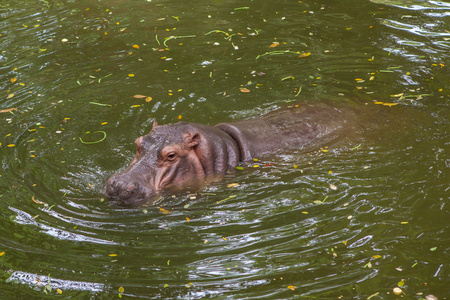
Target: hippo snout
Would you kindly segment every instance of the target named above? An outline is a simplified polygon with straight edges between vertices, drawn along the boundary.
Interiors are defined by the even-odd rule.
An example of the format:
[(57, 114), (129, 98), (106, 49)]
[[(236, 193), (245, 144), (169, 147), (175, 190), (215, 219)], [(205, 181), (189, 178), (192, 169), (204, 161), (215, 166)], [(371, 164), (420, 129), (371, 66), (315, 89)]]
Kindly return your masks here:
[(155, 194), (154, 191), (138, 181), (134, 181), (126, 179), (119, 175), (114, 175), (109, 178), (106, 184), (105, 191), (106, 196), (111, 199), (118, 200), (124, 203), (130, 203), (139, 201), (150, 198)]

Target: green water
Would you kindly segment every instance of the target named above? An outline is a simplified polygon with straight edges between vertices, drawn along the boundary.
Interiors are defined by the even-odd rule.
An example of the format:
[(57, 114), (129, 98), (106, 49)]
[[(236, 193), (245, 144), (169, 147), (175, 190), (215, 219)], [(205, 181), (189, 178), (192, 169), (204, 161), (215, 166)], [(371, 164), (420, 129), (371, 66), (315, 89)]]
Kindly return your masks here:
[[(0, 299), (116, 299), (294, 299), (388, 299), (420, 299), (432, 294), (442, 300), (450, 298), (449, 127), (450, 62), (449, 3), (434, 1), (155, 1), (17, 1), (0, 2), (0, 112)], [(165, 196), (157, 207), (149, 205), (133, 209), (112, 206), (101, 194), (106, 179), (133, 159), (135, 138), (148, 132), (155, 117), (160, 124), (184, 121), (211, 124), (252, 118), (288, 105), (321, 100), (333, 101), (365, 112), (356, 131), (337, 144), (312, 153), (289, 153), (263, 158), (227, 175), (224, 180), (197, 191)], [(392, 294), (398, 284), (403, 291), (403, 297)], [(134, 98), (135, 94), (152, 98)]]

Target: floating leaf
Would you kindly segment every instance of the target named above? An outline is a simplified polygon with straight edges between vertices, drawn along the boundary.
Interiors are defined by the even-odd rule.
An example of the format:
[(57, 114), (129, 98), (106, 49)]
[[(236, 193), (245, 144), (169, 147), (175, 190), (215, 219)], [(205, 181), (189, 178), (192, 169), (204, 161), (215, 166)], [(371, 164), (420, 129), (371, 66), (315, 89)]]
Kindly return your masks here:
[(240, 91), (246, 93), (250, 92), (250, 90), (246, 88), (240, 88)]
[(227, 187), (229, 188), (239, 186), (239, 184), (237, 183), (230, 183), (232, 184), (228, 184)]
[(296, 286), (290, 285), (291, 286), (287, 286), (287, 288), (293, 291), (295, 290)]
[(119, 287), (118, 291), (120, 292), (118, 293), (123, 293), (124, 292), (124, 288), (122, 285), (121, 287)]
[(279, 46), (280, 43), (278, 42), (274, 42), (268, 47), (275, 47)]
[(399, 93), (401, 94), (391, 95), (389, 96), (391, 97), (401, 97), (405, 94), (403, 93)]
[(17, 108), (10, 108), (8, 109), (0, 110), (0, 113), (4, 113), (9, 112), (13, 110), (17, 110)]
[(137, 99), (146, 98), (148, 97), (144, 95), (134, 95), (133, 98), (139, 98)]
[(5, 251), (1, 252), (0, 253), (0, 257), (4, 255), (5, 253)]
[[(80, 141), (84, 144), (93, 144), (98, 143), (104, 140), (105, 138), (106, 140), (106, 132), (102, 131), (96, 131), (95, 133), (94, 131), (94, 135), (96, 133), (103, 133), (104, 137), (103, 135), (103, 138), (97, 141), (91, 142), (86, 142), (81, 139), (81, 137), (79, 137)], [(85, 133), (89, 133), (91, 132), (87, 132)]]
[(398, 103), (383, 103), (384, 106), (390, 106), (388, 107), (398, 105)]
[(119, 255), (117, 254), (112, 253), (112, 254), (107, 255), (110, 257), (116, 257)]
[(396, 287), (393, 289), (393, 293), (396, 295), (401, 295), (403, 293), (402, 289), (398, 288), (400, 287)]
[(337, 188), (334, 184), (330, 184), (330, 189), (335, 190), (337, 190)]
[(240, 166), (237, 166), (236, 169), (239, 170), (244, 170), (244, 167)]
[(299, 55), (299, 58), (307, 57), (307, 56), (311, 55), (311, 52), (306, 52), (308, 53), (303, 53)]
[(430, 251), (436, 251), (437, 249), (437, 247), (434, 247), (430, 248)]
[(60, 295), (62, 294), (62, 290), (58, 288), (57, 291)]
[(159, 209), (161, 213), (166, 214), (170, 214), (170, 211), (160, 207)]
[(11, 83), (13, 83), (17, 81), (17, 78), (11, 78), (10, 82), (11, 80)]
[(45, 202), (43, 202), (35, 199), (33, 195), (32, 197), (32, 201), (38, 204), (43, 205), (49, 205)]
[(132, 47), (136, 49), (139, 49), (140, 48), (139, 45), (135, 44), (132, 46)]
[(14, 93), (10, 93), (12, 94), (8, 94), (7, 99), (9, 99), (13, 97), (14, 97)]
[(186, 221), (189, 223), (190, 222), (190, 218), (186, 217)]
[(148, 102), (150, 102), (152, 99), (152, 97), (146, 97), (145, 101)]
[(222, 200), (216, 202), (217, 204), (218, 202), (218, 204), (234, 198), (238, 195), (230, 195), (230, 196)]
[(372, 258), (377, 259), (383, 257), (380, 255), (373, 255)]
[(190, 288), (193, 284), (192, 282), (189, 283), (185, 285), (186, 288)]

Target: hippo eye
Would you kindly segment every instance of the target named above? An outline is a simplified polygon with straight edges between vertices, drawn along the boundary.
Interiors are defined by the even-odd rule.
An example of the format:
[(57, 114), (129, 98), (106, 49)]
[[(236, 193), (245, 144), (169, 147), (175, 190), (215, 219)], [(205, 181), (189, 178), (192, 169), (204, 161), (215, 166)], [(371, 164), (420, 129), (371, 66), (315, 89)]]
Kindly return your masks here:
[(172, 161), (175, 159), (176, 155), (176, 153), (174, 152), (172, 152), (168, 154), (166, 158), (167, 160)]

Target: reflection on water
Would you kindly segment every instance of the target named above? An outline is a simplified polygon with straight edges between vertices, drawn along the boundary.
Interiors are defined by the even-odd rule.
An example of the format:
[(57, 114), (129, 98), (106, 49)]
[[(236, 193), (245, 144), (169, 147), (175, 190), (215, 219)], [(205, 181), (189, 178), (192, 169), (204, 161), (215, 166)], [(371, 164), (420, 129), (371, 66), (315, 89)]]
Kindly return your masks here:
[[(11, 3), (0, 4), (0, 180), (0, 238), (1, 292), (10, 298), (43, 298), (47, 294), (86, 298), (136, 297), (153, 299), (252, 298), (282, 299), (299, 297), (323, 299), (352, 298), (390, 299), (397, 284), (407, 296), (419, 299), (431, 294), (445, 300), (448, 296), (449, 214), (449, 88), (448, 62), (449, 58), (448, 3), (433, 1), (372, 1), (319, 2), (200, 2), (160, 1), (124, 2), (120, 1)], [(329, 145), (310, 153), (286, 153), (242, 164), (244, 169), (231, 172), (222, 180), (199, 190), (164, 196), (157, 207), (146, 205), (133, 209), (117, 207), (102, 198), (104, 180), (131, 160), (135, 152), (133, 140), (149, 131), (154, 118), (164, 124), (180, 120), (210, 124), (252, 118), (291, 104), (323, 99), (332, 100), (362, 111), (359, 130), (338, 144)], [(97, 141), (96, 130), (107, 134), (104, 142), (84, 145), (79, 139)]]

